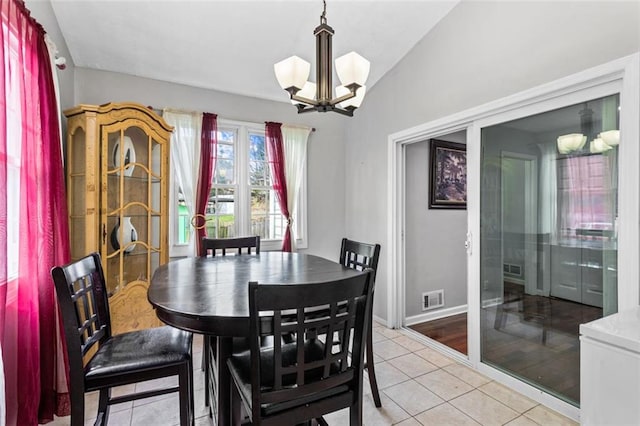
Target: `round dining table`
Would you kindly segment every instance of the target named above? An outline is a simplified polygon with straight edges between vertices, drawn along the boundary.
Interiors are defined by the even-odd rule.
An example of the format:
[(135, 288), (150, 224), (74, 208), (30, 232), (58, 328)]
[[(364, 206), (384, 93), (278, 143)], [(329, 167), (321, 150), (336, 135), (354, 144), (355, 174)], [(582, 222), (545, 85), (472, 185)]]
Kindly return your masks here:
[(208, 401), (210, 408), (217, 407), (217, 425), (231, 425), (231, 379), (225, 362), (232, 353), (233, 337), (245, 337), (249, 335), (248, 282), (255, 282), (269, 284), (299, 284), (330, 281), (347, 278), (364, 273), (346, 267), (336, 262), (317, 256), (297, 253), (275, 252), (262, 252), (256, 255), (244, 255), (184, 258), (170, 262), (157, 268), (151, 280), (148, 292), (149, 302), (154, 306), (158, 318), (168, 325), (217, 338), (217, 373), (212, 375), (207, 371), (209, 377), (217, 377), (217, 392), (207, 392), (212, 398), (215, 393), (217, 400)]

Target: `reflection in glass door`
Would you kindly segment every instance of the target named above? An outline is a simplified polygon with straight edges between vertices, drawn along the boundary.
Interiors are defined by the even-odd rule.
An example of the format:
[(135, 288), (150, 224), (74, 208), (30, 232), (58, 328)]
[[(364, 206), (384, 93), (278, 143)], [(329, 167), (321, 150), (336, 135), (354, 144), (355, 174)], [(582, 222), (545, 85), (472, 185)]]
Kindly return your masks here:
[(617, 247), (616, 228), (618, 193), (619, 95), (615, 95), (484, 128), (481, 134), (482, 157), (481, 162), (481, 356), (483, 362), (575, 405), (579, 405), (580, 387), (579, 325), (617, 311)]

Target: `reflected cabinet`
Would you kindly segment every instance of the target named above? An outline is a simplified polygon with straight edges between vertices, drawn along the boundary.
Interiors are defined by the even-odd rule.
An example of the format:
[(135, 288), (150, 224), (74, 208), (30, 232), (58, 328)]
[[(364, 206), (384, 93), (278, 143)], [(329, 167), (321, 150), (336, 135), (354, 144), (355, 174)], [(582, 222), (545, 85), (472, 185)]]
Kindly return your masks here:
[(168, 194), (169, 142), (172, 129), (163, 119), (147, 107), (132, 103), (110, 103), (103, 105), (80, 105), (64, 112), (67, 118), (66, 158), (68, 201), (72, 260), (76, 260), (95, 250), (101, 254), (109, 295), (113, 329), (115, 333), (160, 325), (146, 297), (149, 280), (156, 268), (168, 261)]

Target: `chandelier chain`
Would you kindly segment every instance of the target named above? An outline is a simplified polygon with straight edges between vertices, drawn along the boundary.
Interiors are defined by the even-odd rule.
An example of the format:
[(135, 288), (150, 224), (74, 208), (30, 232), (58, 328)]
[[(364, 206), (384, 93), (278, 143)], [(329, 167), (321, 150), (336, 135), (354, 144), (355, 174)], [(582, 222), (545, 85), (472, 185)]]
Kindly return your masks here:
[(326, 13), (326, 0), (323, 0), (323, 11), (321, 16), (320, 19), (321, 24), (327, 24)]

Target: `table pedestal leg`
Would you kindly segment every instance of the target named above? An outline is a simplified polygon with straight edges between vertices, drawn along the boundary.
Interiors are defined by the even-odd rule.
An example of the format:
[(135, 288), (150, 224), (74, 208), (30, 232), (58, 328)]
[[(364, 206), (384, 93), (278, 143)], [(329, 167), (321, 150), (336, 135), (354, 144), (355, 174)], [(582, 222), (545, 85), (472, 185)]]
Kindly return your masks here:
[(228, 358), (232, 355), (233, 339), (230, 337), (218, 337), (217, 353), (218, 375), (218, 392), (217, 396), (218, 400), (218, 425), (220, 426), (231, 425), (231, 385), (232, 387), (231, 379), (226, 362)]

